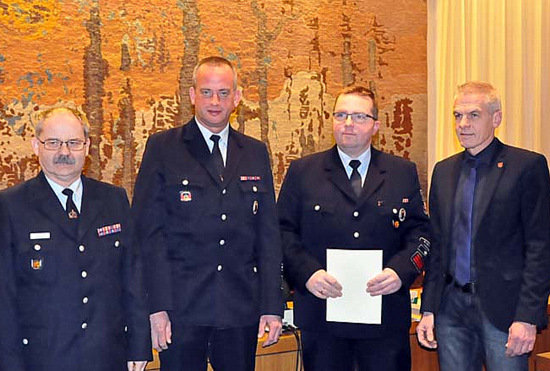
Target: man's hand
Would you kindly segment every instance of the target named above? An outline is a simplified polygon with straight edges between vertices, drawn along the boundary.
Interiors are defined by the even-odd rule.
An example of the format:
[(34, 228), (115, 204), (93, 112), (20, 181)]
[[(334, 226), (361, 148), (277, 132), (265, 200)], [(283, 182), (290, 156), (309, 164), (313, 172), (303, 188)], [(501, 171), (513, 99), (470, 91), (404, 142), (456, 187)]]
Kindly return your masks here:
[(151, 334), (152, 344), (153, 348), (159, 352), (168, 349), (168, 346), (171, 342), (171, 338), (172, 334), (171, 329), (171, 323), (168, 315), (166, 311), (160, 311), (162, 312), (157, 312), (150, 315)]
[(437, 349), (437, 342), (434, 335), (434, 317), (433, 313), (429, 312), (424, 312), (421, 320), (417, 326), (416, 329), (417, 338), (421, 345), (427, 348), (432, 349)]
[(402, 285), (402, 281), (394, 270), (390, 268), (385, 268), (382, 272), (367, 282), (367, 287), (366, 291), (372, 296), (392, 294), (400, 289)]
[(516, 321), (517, 322), (513, 322), (509, 329), (509, 333), (508, 340), (506, 344), (506, 350), (505, 354), (510, 357), (518, 356), (532, 351), (533, 350), (536, 338), (536, 326), (528, 323)]
[(330, 275), (324, 270), (320, 269), (311, 276), (306, 283), (306, 287), (312, 294), (321, 299), (334, 298), (342, 296), (342, 287), (338, 281), (334, 277)]
[(280, 316), (276, 315), (262, 315), (260, 318), (258, 334), (258, 338), (262, 338), (265, 333), (267, 327), (268, 337), (264, 342), (262, 347), (266, 347), (271, 345), (277, 342), (282, 332), (282, 321)]
[(128, 361), (127, 363), (128, 371), (141, 371), (145, 370), (146, 364), (147, 366), (147, 361)]

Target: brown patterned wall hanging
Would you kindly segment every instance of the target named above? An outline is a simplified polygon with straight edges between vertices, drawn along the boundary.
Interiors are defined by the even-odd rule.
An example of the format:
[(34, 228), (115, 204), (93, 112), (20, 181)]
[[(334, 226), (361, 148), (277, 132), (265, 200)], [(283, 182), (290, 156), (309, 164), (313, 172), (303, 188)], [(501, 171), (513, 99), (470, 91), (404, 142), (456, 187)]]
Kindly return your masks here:
[(417, 163), (423, 188), (426, 184), (427, 142), (426, 0), (318, 0), (176, 0), (172, 1), (58, 0), (0, 0), (0, 156), (0, 189), (28, 179), (40, 170), (30, 147), (36, 111), (56, 105), (74, 105), (86, 113), (91, 125), (92, 146), (85, 172), (90, 176), (123, 186), (131, 193), (147, 137), (152, 133), (186, 122), (193, 113), (188, 96), (193, 67), (200, 58), (218, 54), (232, 60), (237, 67), (244, 98), (231, 120), (237, 130), (262, 140), (268, 145), (277, 189), (291, 160), (328, 148), (333, 144), (330, 117), (336, 93), (343, 87), (354, 83), (370, 86), (379, 96), (381, 129), (375, 140), (377, 148), (411, 159)]

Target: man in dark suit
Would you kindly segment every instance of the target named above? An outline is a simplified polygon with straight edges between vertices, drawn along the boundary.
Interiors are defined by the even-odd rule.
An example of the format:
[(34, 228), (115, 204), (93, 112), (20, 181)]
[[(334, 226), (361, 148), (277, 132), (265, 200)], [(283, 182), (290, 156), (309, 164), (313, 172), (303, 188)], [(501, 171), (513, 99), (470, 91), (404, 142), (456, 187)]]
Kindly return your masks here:
[(268, 328), (270, 332), (263, 346), (276, 342), (280, 334), (282, 308), (280, 267), (282, 258), (271, 169), (265, 144), (231, 129), (228, 118), (241, 99), (235, 67), (224, 58), (210, 57), (200, 61), (194, 70), (193, 85), (189, 93), (197, 115), (185, 125), (149, 137), (136, 183), (133, 205), (138, 237), (142, 244), (147, 263), (145, 267), (153, 345), (160, 352), (161, 370), (206, 370), (208, 357), (215, 370), (254, 370), (257, 339)]
[(418, 339), (425, 347), (438, 348), (441, 370), (481, 370), (484, 362), (488, 371), (528, 370), (528, 354), (533, 348), (538, 327), (544, 327), (547, 322), (547, 302), (550, 285), (550, 183), (547, 163), (543, 155), (506, 145), (495, 138), (495, 130), (502, 121), (501, 103), (497, 93), (491, 85), (483, 82), (469, 82), (460, 86), (454, 102), (454, 114), (457, 138), (466, 150), (436, 164), (433, 174), (430, 193), (430, 210), (432, 238), (432, 257), (427, 269), (422, 300), (423, 317), (417, 328)]
[[(305, 369), (317, 371), (354, 370), (369, 370), (402, 371), (410, 369), (409, 331), (411, 314), (409, 287), (420, 272), (429, 251), (429, 243), (427, 238), (428, 220), (425, 212), (415, 165), (407, 160), (381, 152), (371, 147), (371, 140), (379, 128), (378, 111), (374, 94), (364, 87), (351, 87), (343, 91), (336, 99), (333, 117), (333, 132), (337, 145), (327, 151), (315, 154), (292, 162), (279, 195), (278, 206), (283, 243), (285, 275), (295, 288), (295, 321), (302, 330)], [(326, 301), (342, 296), (345, 290), (335, 277), (326, 272), (328, 248), (356, 250), (383, 250), (383, 270), (364, 283), (366, 292), (371, 295), (382, 295), (382, 324), (362, 324), (331, 322), (326, 321)]]
[(39, 160), (42, 170), (36, 178), (0, 192), (0, 371), (25, 370), (95, 370), (99, 371), (144, 370), (147, 360), (151, 359), (151, 345), (142, 279), (141, 257), (134, 243), (130, 223), (130, 208), (124, 189), (81, 176), (81, 172), (89, 149), (88, 126), (85, 120), (78, 112), (65, 108), (56, 108), (44, 112), (35, 128), (36, 137), (32, 139), (32, 147)]

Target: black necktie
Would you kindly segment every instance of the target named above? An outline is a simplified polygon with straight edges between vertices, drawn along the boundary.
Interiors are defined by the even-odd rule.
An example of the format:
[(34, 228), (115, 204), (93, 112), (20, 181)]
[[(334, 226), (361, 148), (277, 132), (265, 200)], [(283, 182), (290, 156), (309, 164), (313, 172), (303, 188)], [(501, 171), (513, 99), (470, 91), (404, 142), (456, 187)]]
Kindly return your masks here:
[(455, 244), (456, 253), (455, 270), (455, 279), (458, 284), (463, 285), (471, 281), (471, 250), (473, 205), (477, 172), (475, 159), (469, 159), (466, 164), (466, 168), (461, 176), (457, 191), (457, 197), (459, 198), (456, 203), (457, 212), (453, 229), (453, 240)]
[(224, 166), (223, 158), (220, 150), (219, 145), (220, 136), (218, 135), (213, 134), (210, 138), (213, 142), (214, 143), (212, 153), (212, 161), (217, 172), (220, 175), (220, 179), (223, 180), (223, 176)]
[(65, 209), (69, 219), (78, 219), (79, 214), (76, 206), (72, 198), (73, 192), (71, 189), (67, 188), (62, 191), (63, 194), (67, 196), (66, 207)]
[(361, 177), (358, 171), (358, 167), (362, 164), (359, 160), (352, 160), (349, 162), (349, 166), (353, 168), (350, 178), (351, 185), (357, 197), (359, 197), (362, 191), (362, 182)]

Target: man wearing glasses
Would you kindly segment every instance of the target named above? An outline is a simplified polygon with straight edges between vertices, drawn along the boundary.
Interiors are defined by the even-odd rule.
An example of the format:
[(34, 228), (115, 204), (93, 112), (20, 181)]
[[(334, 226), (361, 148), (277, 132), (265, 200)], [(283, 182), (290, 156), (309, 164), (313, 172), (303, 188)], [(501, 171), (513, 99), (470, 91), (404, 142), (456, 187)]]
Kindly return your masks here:
[(237, 69), (227, 60), (220, 57), (209, 57), (200, 61), (194, 71), (190, 97), (195, 109), (195, 116), (186, 124), (151, 136), (148, 140), (135, 188), (132, 211), (136, 219), (136, 230), (146, 258), (145, 275), (148, 295), (153, 345), (160, 353), (161, 370), (206, 370), (208, 358), (215, 371), (254, 371), (257, 338), (263, 336), (266, 328), (270, 330), (264, 346), (276, 343), (281, 331), (281, 250), (271, 168), (265, 144), (231, 129), (228, 119), (242, 97), (237, 85)]
[[(337, 96), (333, 116), (333, 132), (336, 142), (334, 148), (292, 162), (279, 195), (278, 207), (283, 243), (285, 274), (295, 289), (295, 321), (302, 330), (305, 369), (310, 371), (353, 370), (371, 370), (402, 371), (410, 369), (410, 349), (409, 344), (410, 310), (409, 287), (421, 270), (429, 251), (427, 224), (415, 163), (373, 149), (370, 142), (379, 129), (377, 104), (373, 92), (363, 87), (349, 87)], [(326, 321), (326, 302), (346, 295), (346, 288), (333, 276), (326, 272), (328, 248), (351, 250), (382, 250), (383, 270), (363, 282), (365, 295), (382, 295), (382, 324), (366, 324)], [(358, 306), (357, 311), (366, 310)]]
[(67, 108), (55, 108), (43, 112), (35, 128), (35, 136), (31, 143), (42, 169), (38, 176), (19, 185), (0, 192), (0, 370), (95, 370), (100, 371), (143, 370), (151, 355), (151, 345), (142, 279), (141, 258), (131, 232), (128, 200), (124, 190), (81, 175), (90, 144), (88, 123), (78, 112)]

